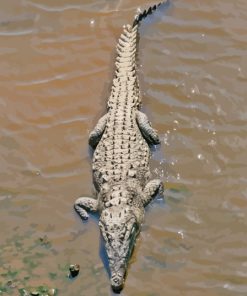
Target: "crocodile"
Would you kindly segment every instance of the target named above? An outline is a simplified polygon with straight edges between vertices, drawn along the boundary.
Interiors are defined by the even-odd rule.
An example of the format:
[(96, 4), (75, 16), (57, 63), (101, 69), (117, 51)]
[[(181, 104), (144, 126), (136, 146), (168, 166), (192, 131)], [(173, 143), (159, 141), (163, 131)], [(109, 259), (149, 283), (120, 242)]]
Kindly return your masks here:
[(80, 197), (75, 201), (74, 208), (83, 220), (88, 219), (88, 212), (99, 212), (99, 226), (103, 239), (109, 263), (111, 282), (111, 286), (114, 292), (120, 293), (123, 287), (129, 262), (144, 218), (144, 209), (157, 194), (163, 192), (163, 183), (158, 179), (150, 179), (149, 161), (150, 157), (150, 145), (156, 145), (160, 143), (157, 131), (153, 129), (146, 115), (140, 111), (141, 105), (141, 97), (137, 73), (136, 56), (138, 36), (138, 30), (141, 20), (158, 8), (163, 2), (139, 13), (135, 18), (132, 25), (125, 25), (116, 47), (117, 54), (115, 64), (115, 75), (113, 79), (110, 95), (107, 102), (107, 113), (101, 117), (89, 137), (89, 144), (94, 150), (92, 163), (93, 179), (97, 195), (97, 199), (89, 197)]

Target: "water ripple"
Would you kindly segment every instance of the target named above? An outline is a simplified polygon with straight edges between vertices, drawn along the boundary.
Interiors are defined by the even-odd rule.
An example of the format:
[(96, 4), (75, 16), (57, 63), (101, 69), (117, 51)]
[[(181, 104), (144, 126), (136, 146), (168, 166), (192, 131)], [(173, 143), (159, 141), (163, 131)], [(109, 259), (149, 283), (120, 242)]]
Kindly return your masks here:
[(106, 70), (106, 67), (99, 67), (92, 70), (86, 71), (76, 71), (69, 73), (67, 73), (56, 75), (52, 77), (37, 80), (23, 81), (17, 81), (16, 84), (18, 86), (26, 86), (33, 85), (46, 84), (50, 83), (54, 81), (57, 81), (70, 80), (81, 77), (86, 77), (100, 73)]
[[(208, 0), (185, 1), (175, 0), (167, 11), (162, 10), (142, 23), (140, 31), (139, 53), (138, 60), (142, 65), (139, 72), (143, 106), (155, 129), (159, 131), (161, 143), (151, 159), (153, 177), (160, 177), (165, 183), (164, 204), (157, 200), (147, 209), (145, 223), (132, 258), (124, 291), (128, 295), (163, 295), (165, 290), (167, 295), (244, 295), (246, 291), (246, 240), (245, 235), (247, 211), (246, 139), (247, 129), (246, 87), (246, 53), (247, 1), (215, 0), (213, 4)], [(94, 266), (100, 263), (96, 219), (83, 224), (73, 211), (73, 203), (77, 196), (92, 196), (92, 183), (88, 135), (94, 124), (91, 120), (104, 112), (112, 76), (115, 53), (115, 44), (124, 23), (130, 22), (139, 7), (149, 6), (144, 1), (76, 0), (24, 0), (20, 1), (2, 1), (0, 18), (1, 56), (1, 104), (0, 167), (1, 239), (6, 241), (0, 255), (0, 282), (4, 284), (7, 280), (2, 276), (12, 267), (21, 283), (25, 277), (29, 286), (51, 281), (48, 274), (53, 273), (59, 276), (51, 280), (53, 286), (59, 286), (61, 295), (80, 295), (82, 290), (89, 295), (109, 295), (109, 280), (104, 272), (95, 272)], [(73, 262), (81, 263), (84, 281), (63, 281), (67, 266)], [(52, 252), (34, 242), (45, 233), (51, 238)], [(32, 255), (31, 269), (29, 274), (27, 258)], [(43, 257), (38, 259), (35, 254), (43, 253)]]
[(0, 31), (0, 36), (19, 36), (33, 34), (37, 31), (34, 29), (25, 29), (27, 30), (17, 31)]
[(73, 5), (73, 4), (58, 6), (51, 6), (39, 3), (34, 2), (29, 0), (25, 0), (25, 4), (28, 5), (38, 8), (38, 9), (43, 10), (47, 12), (62, 12), (64, 11), (73, 9), (78, 10), (83, 10), (85, 9), (84, 5)]

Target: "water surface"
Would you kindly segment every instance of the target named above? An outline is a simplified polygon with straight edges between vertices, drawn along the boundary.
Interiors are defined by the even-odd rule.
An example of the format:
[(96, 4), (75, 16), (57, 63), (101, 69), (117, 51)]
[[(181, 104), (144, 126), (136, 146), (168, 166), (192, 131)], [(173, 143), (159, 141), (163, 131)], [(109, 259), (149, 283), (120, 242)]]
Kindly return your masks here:
[[(131, 22), (139, 7), (145, 8), (150, 5), (150, 1), (76, 0), (13, 0), (0, 2), (0, 121), (1, 128), (0, 143), (0, 223), (1, 227), (0, 246), (0, 290), (12, 295), (19, 295), (18, 289), (24, 288), (31, 289), (42, 286), (58, 289), (60, 295), (111, 295), (108, 276), (99, 254), (99, 233), (96, 219), (91, 219), (86, 223), (82, 223), (71, 207), (79, 195), (93, 195), (90, 159), (87, 140), (89, 132), (104, 111), (113, 73), (116, 40), (121, 32), (123, 24)], [(247, 295), (247, 240), (246, 236), (247, 194), (247, 137), (247, 106), (246, 101), (247, 63), (247, 2), (243, 0), (194, 0), (188, 1), (174, 0), (168, 9), (164, 9), (143, 22), (140, 31), (139, 70), (144, 109), (161, 136), (162, 144), (153, 154), (152, 165), (153, 176), (162, 178), (165, 184), (165, 202), (157, 200), (148, 207), (145, 222), (132, 259), (123, 295), (154, 296), (220, 296)], [(67, 278), (68, 265), (72, 263), (80, 263), (81, 269), (79, 277), (72, 281)]]

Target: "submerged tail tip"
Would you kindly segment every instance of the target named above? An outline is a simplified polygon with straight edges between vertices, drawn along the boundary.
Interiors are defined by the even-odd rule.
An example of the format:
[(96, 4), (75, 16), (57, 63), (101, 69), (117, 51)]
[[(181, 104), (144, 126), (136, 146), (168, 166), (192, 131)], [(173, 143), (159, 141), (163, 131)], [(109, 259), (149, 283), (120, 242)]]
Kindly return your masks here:
[(132, 25), (132, 29), (133, 28), (140, 23), (142, 19), (143, 19), (148, 15), (153, 13), (153, 11), (154, 11), (160, 6), (164, 4), (169, 4), (169, 0), (164, 0), (166, 1), (163, 1), (159, 3), (149, 7), (148, 9), (143, 11), (144, 12), (141, 12), (137, 15), (136, 15)]

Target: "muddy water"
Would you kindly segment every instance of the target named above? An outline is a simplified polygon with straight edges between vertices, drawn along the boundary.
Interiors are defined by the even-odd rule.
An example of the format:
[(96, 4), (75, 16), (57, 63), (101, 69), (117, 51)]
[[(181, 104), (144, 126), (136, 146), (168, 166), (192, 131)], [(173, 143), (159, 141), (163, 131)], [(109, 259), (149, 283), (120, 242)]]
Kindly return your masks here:
[[(72, 209), (73, 201), (80, 195), (92, 195), (93, 190), (91, 176), (90, 159), (87, 141), (88, 134), (104, 110), (113, 72), (114, 48), (123, 24), (130, 22), (138, 7), (147, 7), (150, 1), (76, 0), (13, 0), (0, 2), (0, 179), (0, 246), (0, 294), (23, 295), (24, 290), (57, 288), (60, 295), (111, 295), (108, 276), (101, 259), (97, 219), (93, 218), (83, 224)], [(158, 296), (192, 296), (247, 295), (247, 240), (246, 236), (247, 194), (246, 150), (247, 120), (246, 90), (247, 74), (247, 2), (243, 0), (188, 1), (174, 0), (168, 9), (164, 8), (154, 16), (144, 21), (140, 31), (139, 71), (145, 111), (160, 134), (163, 144), (153, 152), (152, 167), (153, 175), (161, 177), (166, 185), (165, 202), (157, 200), (148, 208), (145, 223), (132, 259), (125, 288), (122, 295)], [(67, 278), (68, 265), (77, 262), (81, 265), (80, 277), (72, 281)]]

